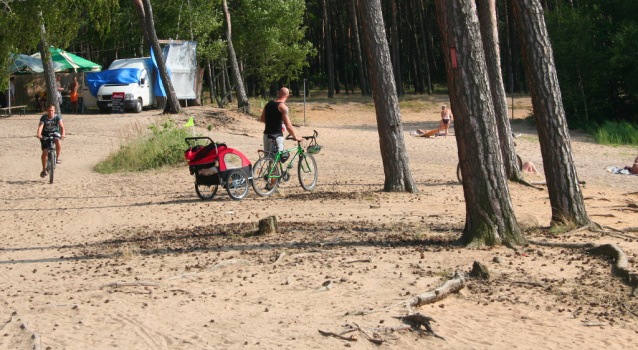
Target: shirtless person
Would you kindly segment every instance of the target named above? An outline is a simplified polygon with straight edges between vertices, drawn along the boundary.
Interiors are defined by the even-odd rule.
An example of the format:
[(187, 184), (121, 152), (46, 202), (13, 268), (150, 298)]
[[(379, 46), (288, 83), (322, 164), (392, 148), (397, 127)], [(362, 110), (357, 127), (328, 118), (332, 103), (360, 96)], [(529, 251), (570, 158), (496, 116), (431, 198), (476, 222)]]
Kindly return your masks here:
[(77, 115), (78, 111), (78, 95), (77, 90), (78, 92), (79, 85), (77, 81), (77, 77), (73, 77), (73, 82), (69, 85), (68, 89), (70, 93), (70, 101), (72, 105), (72, 113)]
[(442, 119), (439, 126), (439, 133), (441, 132), (441, 128), (445, 130), (445, 137), (447, 137), (451, 119), (453, 118), (452, 112), (444, 105), (442, 108), (441, 117)]

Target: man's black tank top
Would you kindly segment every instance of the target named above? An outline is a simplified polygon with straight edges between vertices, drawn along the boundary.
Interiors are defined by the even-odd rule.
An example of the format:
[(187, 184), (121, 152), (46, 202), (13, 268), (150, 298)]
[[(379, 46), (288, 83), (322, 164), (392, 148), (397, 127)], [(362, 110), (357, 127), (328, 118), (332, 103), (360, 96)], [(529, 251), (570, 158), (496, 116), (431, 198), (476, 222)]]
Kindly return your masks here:
[(270, 101), (265, 107), (265, 127), (264, 134), (277, 135), (283, 136), (282, 129), (282, 113), (278, 109), (280, 102)]

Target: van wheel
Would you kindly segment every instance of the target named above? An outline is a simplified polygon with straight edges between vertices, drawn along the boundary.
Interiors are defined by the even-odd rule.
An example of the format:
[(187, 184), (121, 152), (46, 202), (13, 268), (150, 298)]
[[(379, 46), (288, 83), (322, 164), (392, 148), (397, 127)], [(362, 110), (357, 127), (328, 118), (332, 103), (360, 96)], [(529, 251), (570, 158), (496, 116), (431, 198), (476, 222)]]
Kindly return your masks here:
[(141, 113), (143, 109), (142, 104), (142, 99), (140, 98), (138, 98), (135, 105), (134, 110), (135, 113)]

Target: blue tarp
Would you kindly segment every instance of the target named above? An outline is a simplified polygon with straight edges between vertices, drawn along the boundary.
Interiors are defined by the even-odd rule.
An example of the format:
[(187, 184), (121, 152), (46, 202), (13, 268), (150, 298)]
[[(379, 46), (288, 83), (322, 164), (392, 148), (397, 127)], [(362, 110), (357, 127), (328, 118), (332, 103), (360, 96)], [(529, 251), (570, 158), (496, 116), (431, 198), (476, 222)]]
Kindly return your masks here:
[(124, 68), (91, 73), (87, 73), (86, 76), (87, 85), (92, 95), (97, 97), (98, 91), (101, 85), (108, 84), (123, 84), (140, 83), (141, 70), (137, 68)]
[[(151, 56), (156, 73), (155, 85), (154, 90), (156, 98), (157, 97), (163, 97), (167, 96), (164, 87), (159, 71), (155, 57), (152, 47), (151, 46), (150, 52), (150, 56)], [(167, 68), (169, 79), (171, 78), (171, 72), (169, 68), (167, 66)], [(168, 49), (168, 45), (164, 50)], [(164, 57), (165, 59), (165, 54)]]

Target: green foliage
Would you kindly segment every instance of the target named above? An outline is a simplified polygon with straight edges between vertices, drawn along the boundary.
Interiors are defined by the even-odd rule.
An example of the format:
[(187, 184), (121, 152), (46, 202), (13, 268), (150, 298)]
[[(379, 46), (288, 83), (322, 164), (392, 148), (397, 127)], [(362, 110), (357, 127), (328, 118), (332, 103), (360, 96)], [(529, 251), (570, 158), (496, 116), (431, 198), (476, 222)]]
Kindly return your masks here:
[(625, 122), (616, 122), (606, 121), (603, 125), (599, 127), (592, 132), (593, 136), (598, 143), (610, 145), (629, 145), (638, 146), (638, 124), (633, 124)]
[(304, 0), (244, 0), (236, 10), (236, 15), (232, 18), (233, 34), (233, 42), (238, 59), (243, 61), (245, 74), (258, 76), (262, 87), (268, 87), (271, 82), (284, 78), (288, 82), (295, 79), (308, 64), (306, 59), (309, 55), (314, 56), (316, 52), (311, 43), (304, 40), (305, 30), (303, 19), (306, 7)]
[(635, 15), (638, 10), (638, 1), (611, 0), (602, 2), (595, 0), (581, 0), (575, 5), (562, 1), (545, 14), (551, 40), (565, 109), (570, 127), (586, 127), (592, 123), (603, 124), (606, 120), (638, 122), (638, 19)]
[(121, 146), (120, 150), (110, 156), (105, 160), (97, 164), (94, 168), (97, 172), (104, 173), (125, 172), (140, 171), (158, 168), (179, 163), (184, 161), (185, 138), (191, 136), (189, 129), (176, 126), (174, 120), (167, 118), (150, 125), (147, 130), (140, 129), (128, 138), (125, 145)]

